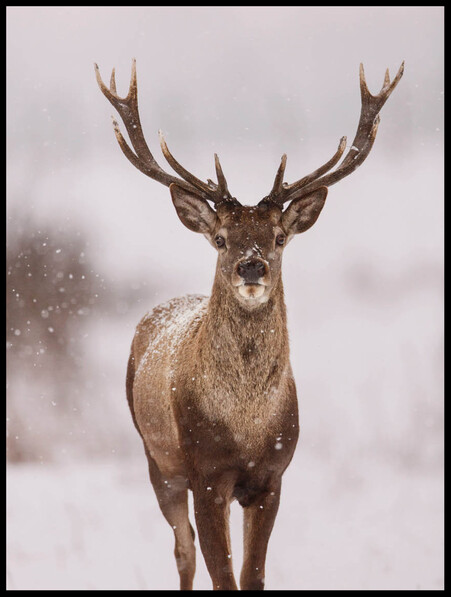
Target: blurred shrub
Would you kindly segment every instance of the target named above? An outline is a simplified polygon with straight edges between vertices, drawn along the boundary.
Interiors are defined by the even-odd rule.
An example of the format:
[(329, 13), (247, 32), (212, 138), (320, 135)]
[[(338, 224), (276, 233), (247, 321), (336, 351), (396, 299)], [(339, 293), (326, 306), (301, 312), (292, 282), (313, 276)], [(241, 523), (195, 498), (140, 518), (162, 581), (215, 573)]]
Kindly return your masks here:
[[(59, 417), (69, 416), (73, 419), (77, 412), (76, 380), (80, 373), (81, 361), (81, 339), (85, 329), (85, 324), (104, 289), (103, 280), (93, 271), (86, 254), (86, 242), (80, 233), (50, 226), (40, 228), (28, 220), (14, 223), (14, 237), (9, 239), (7, 251), (7, 363), (8, 387), (8, 459), (18, 461), (37, 458), (34, 430), (38, 427), (36, 419), (41, 412), (47, 419), (49, 408), (58, 405)], [(56, 435), (55, 429), (46, 429), (49, 436)], [(49, 379), (53, 382), (44, 388), (44, 382)], [(59, 428), (56, 419), (53, 423)], [(47, 421), (52, 425), (52, 418)]]
[(8, 284), (7, 307), (8, 326), (7, 335), (9, 354), (20, 361), (20, 367), (46, 368), (51, 367), (61, 372), (60, 366), (65, 368), (68, 362), (72, 368), (76, 361), (76, 354), (74, 334), (79, 328), (81, 318), (89, 315), (92, 307), (98, 298), (101, 284), (98, 277), (90, 269), (86, 262), (83, 242), (78, 235), (66, 236), (48, 230), (24, 230), (23, 234), (7, 249), (7, 266)]

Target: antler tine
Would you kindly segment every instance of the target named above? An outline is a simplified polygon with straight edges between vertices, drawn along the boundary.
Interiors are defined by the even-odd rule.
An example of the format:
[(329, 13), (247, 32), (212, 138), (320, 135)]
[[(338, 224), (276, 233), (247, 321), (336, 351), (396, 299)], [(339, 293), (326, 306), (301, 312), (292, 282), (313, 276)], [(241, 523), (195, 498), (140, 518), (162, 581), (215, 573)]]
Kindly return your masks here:
[(284, 184), (276, 196), (271, 199), (280, 205), (288, 201), (299, 198), (314, 191), (321, 186), (331, 186), (349, 174), (362, 164), (370, 152), (374, 143), (380, 119), (379, 112), (398, 83), (404, 73), (404, 60), (392, 82), (390, 81), (388, 68), (384, 76), (384, 82), (380, 92), (376, 95), (371, 94), (366, 83), (363, 64), (360, 64), (359, 75), (361, 98), (361, 110), (359, 122), (356, 134), (350, 149), (337, 169), (326, 174), (340, 159), (346, 146), (346, 137), (342, 138), (337, 152), (330, 161), (311, 174), (290, 185)]
[(315, 171), (296, 182), (289, 185), (287, 183), (284, 187), (287, 193), (291, 193), (315, 180), (330, 170), (334, 166), (338, 163), (345, 150), (347, 141), (347, 137), (345, 136), (340, 139), (339, 145), (336, 152), (329, 161)]
[(210, 180), (206, 183), (196, 177), (184, 168), (174, 157), (170, 152), (161, 130), (159, 132), (161, 149), (166, 159), (173, 169), (187, 181), (192, 185), (208, 194), (208, 199), (217, 204), (224, 202), (230, 202), (236, 205), (238, 201), (230, 195), (227, 187), (227, 183), (220, 164), (218, 156), (215, 153), (215, 163), (218, 180), (218, 186)]
[(113, 126), (114, 131), (118, 142), (120, 147), (124, 154), (134, 166), (148, 176), (153, 178), (151, 168), (143, 161), (131, 150), (123, 136), (120, 130), (119, 125), (114, 116), (112, 116)]
[[(117, 92), (115, 78), (115, 68), (113, 68), (112, 71), (110, 79), (110, 91), (116, 95), (117, 95)], [(96, 64), (97, 71), (96, 69), (96, 73), (98, 72), (98, 68)]]
[(269, 195), (270, 198), (274, 197), (275, 198), (282, 192), (282, 188), (284, 175), (286, 166), (287, 159), (287, 155), (283, 153), (281, 160), (274, 182), (273, 187)]
[(273, 187), (268, 197), (263, 200), (269, 199), (274, 203), (282, 205), (287, 201), (296, 190), (302, 188), (327, 172), (334, 166), (337, 164), (345, 150), (347, 139), (346, 137), (342, 137), (337, 150), (330, 160), (310, 174), (304, 177), (296, 182), (289, 185), (287, 183), (283, 183), (283, 178), (285, 170), (287, 158), (286, 154), (283, 155), (274, 183)]
[(378, 105), (380, 110), (398, 83), (402, 76), (404, 71), (404, 60), (400, 66), (396, 75), (391, 83), (390, 82), (389, 69), (387, 68), (385, 73), (383, 85), (378, 95), (373, 95), (369, 92), (365, 78), (363, 64), (360, 62), (359, 73), (360, 85), (362, 101), (362, 104), (372, 103)]
[(151, 153), (144, 138), (140, 121), (138, 109), (137, 96), (136, 61), (133, 58), (132, 65), (132, 70), (130, 86), (126, 97), (122, 98), (117, 95), (115, 76), (115, 69), (113, 69), (110, 80), (110, 90), (104, 83), (100, 75), (99, 67), (95, 63), (95, 72), (97, 81), (100, 89), (119, 114), (125, 126), (133, 147), (136, 153), (131, 150), (120, 131), (118, 123), (113, 116), (113, 122), (114, 130), (117, 139), (122, 150), (131, 163), (148, 176), (168, 186), (172, 183), (180, 182), (177, 178), (165, 172), (158, 164)]
[(390, 85), (390, 79), (389, 70), (387, 67), (386, 72), (384, 78), (383, 88), (384, 88)]
[(163, 152), (166, 158), (175, 171), (182, 176), (183, 180), (164, 171), (159, 165), (150, 151), (143, 134), (138, 108), (136, 62), (134, 58), (132, 62), (130, 85), (127, 96), (123, 98), (118, 96), (116, 87), (115, 72), (114, 67), (110, 79), (110, 89), (105, 85), (100, 75), (99, 67), (95, 63), (95, 71), (97, 82), (101, 91), (118, 112), (125, 126), (134, 151), (130, 148), (120, 130), (117, 120), (113, 116), (113, 125), (115, 134), (121, 149), (129, 161), (143, 173), (168, 187), (173, 183), (199, 195), (206, 200), (217, 202), (216, 190), (200, 180), (183, 168), (171, 155), (167, 149)]
[(221, 195), (223, 200), (231, 198), (228, 188), (226, 179), (223, 172), (218, 156), (215, 152), (214, 156), (216, 173), (218, 182), (218, 188), (217, 186), (218, 191)]
[(127, 97), (127, 99), (132, 99), (137, 101), (137, 82), (136, 63), (136, 59), (133, 59), (132, 62), (131, 75), (129, 87), (129, 91)]
[(404, 60), (391, 84), (388, 75), (388, 68), (385, 72), (384, 83), (378, 95), (373, 95), (369, 92), (364, 75), (363, 64), (360, 64), (360, 81), (362, 102), (359, 122), (356, 134), (350, 150), (344, 159), (337, 172), (343, 167), (347, 166), (351, 162), (355, 160), (358, 154), (364, 154), (363, 159), (359, 159), (359, 164), (362, 163), (369, 153), (367, 146), (372, 129), (373, 124), (381, 109), (401, 78), (404, 71)]
[(170, 152), (167, 145), (161, 130), (159, 130), (160, 145), (164, 156), (173, 169), (187, 181), (197, 188), (200, 189), (209, 194), (211, 194), (212, 190), (210, 186), (199, 179), (192, 174), (183, 167), (173, 156)]
[[(312, 192), (321, 186), (331, 186), (354, 171), (357, 167), (361, 165), (368, 155), (371, 150), (375, 140), (380, 120), (379, 114), (374, 121), (365, 146), (365, 151), (360, 151), (357, 149), (351, 149), (338, 169), (306, 185), (292, 194), (287, 200), (291, 200), (299, 198)], [(352, 158), (348, 159), (352, 154)]]

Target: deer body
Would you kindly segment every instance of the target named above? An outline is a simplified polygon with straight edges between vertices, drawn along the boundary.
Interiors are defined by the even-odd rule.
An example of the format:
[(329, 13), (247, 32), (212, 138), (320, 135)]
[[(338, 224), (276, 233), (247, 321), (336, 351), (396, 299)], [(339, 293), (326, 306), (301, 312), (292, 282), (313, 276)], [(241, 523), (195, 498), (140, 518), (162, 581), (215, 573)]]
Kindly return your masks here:
[(325, 203), (328, 187), (359, 167), (372, 148), (379, 122), (378, 113), (402, 75), (402, 66), (391, 84), (387, 70), (381, 92), (375, 97), (368, 92), (361, 66), (360, 77), (362, 108), (358, 130), (351, 148), (338, 169), (326, 174), (340, 159), (347, 145), (343, 137), (334, 156), (311, 174), (289, 185), (283, 182), (286, 159), (283, 155), (271, 192), (254, 207), (241, 205), (229, 192), (217, 155), (215, 161), (218, 183), (200, 181), (177, 162), (161, 136), (161, 147), (168, 162), (182, 179), (167, 173), (157, 164), (144, 139), (138, 113), (135, 63), (128, 97), (118, 97), (113, 72), (108, 90), (95, 67), (100, 89), (121, 114), (134, 150), (129, 147), (114, 121), (114, 130), (125, 156), (144, 173), (169, 187), (178, 217), (188, 229), (203, 234), (219, 254), (211, 296), (188, 295), (158, 306), (140, 321), (132, 343), (127, 372), (126, 390), (133, 421), (142, 439), (152, 482), (160, 508), (175, 534), (175, 556), (182, 589), (192, 589), (195, 569), (194, 532), (188, 517), (188, 489), (193, 492), (195, 516), (200, 545), (215, 590), (238, 589), (233, 573), (228, 517), (231, 502), (236, 499), (244, 510), (244, 558), (240, 578), (241, 590), (263, 589), (267, 546), (279, 505), (282, 476), (294, 453), (299, 433), (296, 390), (289, 358), (289, 346), (281, 270), (283, 249), (296, 234), (304, 232), (315, 223)]
[[(262, 518), (269, 517), (271, 527), (278, 505), (281, 475), (292, 458), (298, 436), (298, 414), (295, 386), (289, 361), (288, 336), (281, 278), (270, 299), (251, 311), (243, 308), (217, 274), (210, 298), (195, 296), (182, 297), (157, 307), (139, 323), (132, 345), (128, 383), (131, 407), (148, 456), (159, 470), (158, 483), (165, 485), (163, 500), (183, 497), (185, 541), (192, 543), (185, 505), (187, 487), (193, 490), (195, 503), (200, 503), (196, 515), (200, 541), (205, 553), (215, 556), (209, 568), (217, 588), (235, 588), (226, 519), (230, 502), (236, 498), (244, 508), (258, 509), (258, 519), (248, 525), (245, 534), (255, 537), (248, 558), (257, 560), (257, 565), (247, 571), (251, 588), (262, 588), (266, 542), (260, 535)], [(212, 517), (223, 519), (225, 539), (220, 555), (211, 549), (218, 544), (218, 532), (210, 523)], [(272, 508), (263, 506), (269, 499)]]

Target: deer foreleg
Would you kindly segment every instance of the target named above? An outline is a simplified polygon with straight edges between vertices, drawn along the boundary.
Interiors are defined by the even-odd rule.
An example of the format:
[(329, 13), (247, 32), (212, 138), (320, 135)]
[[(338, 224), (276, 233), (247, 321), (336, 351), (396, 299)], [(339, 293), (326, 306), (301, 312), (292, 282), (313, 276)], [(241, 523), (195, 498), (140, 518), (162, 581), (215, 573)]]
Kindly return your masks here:
[(237, 590), (236, 582), (233, 574), (229, 525), (230, 499), (212, 485), (205, 483), (199, 483), (193, 488), (195, 515), (200, 545), (209, 573), (212, 579), (214, 590)]
[(193, 580), (195, 572), (195, 557), (194, 532), (190, 524), (188, 516), (188, 493), (186, 479), (179, 475), (167, 476), (162, 475), (156, 464), (146, 449), (149, 466), (150, 478), (156, 494), (161, 511), (172, 528), (174, 533), (175, 541), (174, 553), (179, 574), (181, 590), (191, 590), (193, 586)]
[(252, 503), (252, 504), (244, 508), (244, 554), (243, 565), (240, 578), (240, 584), (241, 590), (264, 590), (265, 564), (266, 552), (269, 539), (278, 509), (280, 497), (280, 481), (263, 493), (259, 494)]

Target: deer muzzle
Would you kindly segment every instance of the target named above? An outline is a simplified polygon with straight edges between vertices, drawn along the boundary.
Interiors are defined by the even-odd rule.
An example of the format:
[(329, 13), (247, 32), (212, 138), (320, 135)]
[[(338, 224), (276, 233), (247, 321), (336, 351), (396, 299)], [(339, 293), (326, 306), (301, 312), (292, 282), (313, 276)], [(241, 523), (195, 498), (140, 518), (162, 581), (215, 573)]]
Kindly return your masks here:
[(249, 259), (239, 262), (236, 267), (236, 271), (238, 275), (244, 282), (244, 284), (260, 284), (260, 281), (267, 273), (268, 268), (266, 264), (262, 259)]
[(246, 299), (255, 298), (259, 298), (263, 295), (268, 284), (269, 272), (269, 267), (266, 261), (258, 258), (248, 258), (240, 261), (236, 264), (234, 274), (234, 284), (238, 289), (239, 294)]

